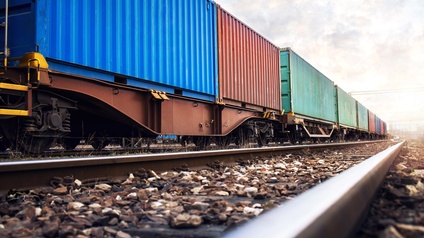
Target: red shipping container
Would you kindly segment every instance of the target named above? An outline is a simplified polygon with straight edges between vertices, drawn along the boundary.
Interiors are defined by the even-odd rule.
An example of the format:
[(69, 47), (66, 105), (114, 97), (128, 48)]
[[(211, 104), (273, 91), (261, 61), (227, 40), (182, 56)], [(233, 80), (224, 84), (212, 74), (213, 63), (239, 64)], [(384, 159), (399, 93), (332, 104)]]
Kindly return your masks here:
[(368, 120), (369, 128), (369, 132), (374, 133), (376, 133), (376, 121), (375, 114), (368, 110), (368, 115), (369, 113)]
[(279, 67), (279, 48), (239, 20), (217, 5), (218, 49), (219, 97), (224, 103), (229, 104), (262, 110), (266, 110), (271, 109), (281, 111), (281, 95)]
[(381, 119), (381, 124), (380, 131), (381, 129), (380, 133), (381, 135), (385, 135), (386, 133), (387, 128), (386, 130), (387, 124), (383, 121)]

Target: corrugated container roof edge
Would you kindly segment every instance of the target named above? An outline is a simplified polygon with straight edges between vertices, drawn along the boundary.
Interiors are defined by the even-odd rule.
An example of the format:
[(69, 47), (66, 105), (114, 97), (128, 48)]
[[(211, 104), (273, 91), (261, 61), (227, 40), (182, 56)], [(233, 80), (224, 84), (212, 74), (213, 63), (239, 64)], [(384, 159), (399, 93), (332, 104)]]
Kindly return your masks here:
[[(219, 4), (213, 1), (217, 7), (223, 10), (229, 15), (233, 18), (242, 23), (246, 26), (253, 32), (262, 38), (266, 40), (272, 45), (277, 48), (280, 49), (280, 47), (273, 43), (266, 37), (262, 34), (257, 31), (248, 25), (232, 14), (224, 8)], [(211, 1), (213, 0), (209, 0)]]
[(335, 86), (337, 86), (334, 81), (329, 78), (319, 70), (316, 68), (310, 63), (297, 53), (290, 47), (280, 47), (280, 51), (286, 51), (291, 52), (297, 55), (297, 57), (301, 58), (303, 60), (308, 63), (310, 67), (314, 68), (317, 72), (323, 75), (327, 78), (334, 83)]
[(217, 4), (218, 36), (219, 90), (219, 97), (223, 99), (224, 103), (259, 109), (258, 106), (265, 110), (271, 109), (281, 111), (279, 68), (279, 48), (245, 24), (222, 8)]

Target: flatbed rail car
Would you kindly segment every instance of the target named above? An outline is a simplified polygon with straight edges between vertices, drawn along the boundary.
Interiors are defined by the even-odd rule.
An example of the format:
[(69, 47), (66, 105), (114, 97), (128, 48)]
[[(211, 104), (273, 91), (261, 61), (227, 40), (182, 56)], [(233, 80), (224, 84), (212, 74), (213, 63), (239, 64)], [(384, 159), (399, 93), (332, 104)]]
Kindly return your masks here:
[[(100, 1), (6, 0), (0, 2), (0, 20), (6, 26), (0, 32), (0, 43), (5, 45), (3, 64), (0, 77), (0, 150), (12, 148), (34, 153), (47, 149), (54, 142), (62, 143), (65, 148), (72, 149), (83, 139), (99, 149), (103, 148), (111, 137), (143, 137), (152, 138), (164, 134), (178, 135), (182, 142), (189, 140), (200, 146), (207, 145), (212, 138), (219, 144), (227, 144), (232, 141), (242, 145), (253, 137), (262, 145), (282, 131), (280, 115), (281, 109), (278, 62), (279, 48), (229, 14), (213, 1), (205, 0), (194, 0), (134, 1), (124, 0)], [(240, 62), (246, 49), (252, 44), (256, 44), (248, 52), (250, 61)], [(237, 70), (232, 71), (224, 67), (229, 61), (233, 62)], [(238, 25), (238, 31), (230, 27), (234, 22)], [(247, 64), (253, 72), (243, 71)], [(234, 94), (238, 89), (243, 90), (241, 94)]]

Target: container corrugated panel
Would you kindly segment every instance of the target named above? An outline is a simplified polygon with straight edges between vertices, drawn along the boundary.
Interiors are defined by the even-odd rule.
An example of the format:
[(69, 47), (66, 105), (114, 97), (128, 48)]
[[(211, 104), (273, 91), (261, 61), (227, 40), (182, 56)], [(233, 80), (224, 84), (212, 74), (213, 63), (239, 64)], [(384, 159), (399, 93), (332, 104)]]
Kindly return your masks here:
[(376, 131), (377, 134), (380, 134), (381, 132), (381, 119), (377, 116), (375, 116)]
[(381, 135), (385, 135), (386, 133), (386, 123), (383, 121), (381, 121), (380, 132)]
[(384, 126), (385, 124), (384, 129), (384, 135), (387, 135), (388, 133), (387, 123), (385, 122)]
[[(9, 41), (12, 57), (20, 56), (26, 52), (39, 50), (47, 59), (51, 69), (98, 78), (109, 81), (114, 81), (114, 74), (128, 79), (128, 85), (143, 87), (157, 87), (173, 93), (175, 89), (182, 89), (184, 93), (192, 94), (205, 99), (214, 100), (217, 95), (216, 4), (209, 0), (145, 0), (141, 1), (127, 0), (68, 0), (64, 1), (48, 0), (20, 0), (11, 2), (10, 13)], [(3, 30), (0, 37), (4, 38)]]
[(375, 114), (368, 110), (368, 118), (369, 132), (374, 133), (376, 132), (376, 118)]
[(359, 102), (357, 100), (357, 112), (358, 124), (358, 128), (364, 130), (368, 131), (368, 111), (366, 107)]
[(218, 35), (219, 89), (219, 94), (220, 98), (238, 102), (251, 104), (276, 110), (281, 110), (280, 93), (279, 66), (279, 48), (277, 47), (236, 18), (217, 5)]
[(384, 135), (387, 135), (388, 133), (387, 124), (388, 123), (384, 122)]
[(357, 118), (356, 101), (355, 99), (351, 97), (351, 96), (338, 86), (336, 86), (337, 94), (337, 104), (338, 108), (337, 112), (338, 116), (338, 123), (345, 126), (353, 127), (357, 128)]
[(306, 116), (333, 122), (337, 122), (336, 107), (336, 100), (334, 86), (333, 82), (290, 49), (287, 48), (280, 51), (281, 94), (283, 108), (286, 113), (292, 112)]

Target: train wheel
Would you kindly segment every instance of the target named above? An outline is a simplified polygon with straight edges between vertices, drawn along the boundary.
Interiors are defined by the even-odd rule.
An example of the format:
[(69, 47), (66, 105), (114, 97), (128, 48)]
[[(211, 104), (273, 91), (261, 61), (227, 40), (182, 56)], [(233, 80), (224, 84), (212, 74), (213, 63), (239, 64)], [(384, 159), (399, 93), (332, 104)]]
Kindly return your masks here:
[(240, 146), (241, 147), (246, 147), (248, 145), (249, 139), (249, 132), (248, 130), (243, 128), (239, 128), (237, 132), (236, 142), (235, 140), (236, 145)]
[(293, 127), (292, 127), (288, 130), (290, 130), (289, 136), (290, 140), (290, 143), (294, 145), (298, 144), (302, 144), (304, 139), (302, 135), (301, 130), (297, 130)]
[(268, 139), (266, 135), (266, 133), (261, 133), (261, 131), (258, 135), (257, 140), (258, 144), (260, 147), (265, 146), (268, 144)]

